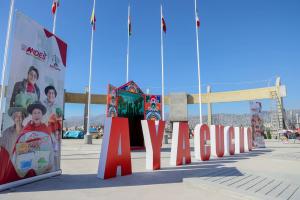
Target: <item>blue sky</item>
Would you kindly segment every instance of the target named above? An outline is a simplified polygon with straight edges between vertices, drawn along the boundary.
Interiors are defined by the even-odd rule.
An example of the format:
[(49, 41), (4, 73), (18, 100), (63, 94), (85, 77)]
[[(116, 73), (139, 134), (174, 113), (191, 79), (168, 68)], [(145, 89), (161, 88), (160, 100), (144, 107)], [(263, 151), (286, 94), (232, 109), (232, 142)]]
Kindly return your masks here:
[[(203, 92), (207, 84), (212, 84), (212, 91), (221, 91), (262, 87), (275, 83), (275, 77), (280, 76), (287, 87), (287, 97), (283, 100), (286, 108), (300, 108), (299, 103), (300, 97), (299, 93), (300, 55), (300, 1), (296, 0), (198, 0), (198, 7), (201, 23), (200, 34), (200, 53), (202, 88)], [(160, 30), (160, 2), (163, 2), (165, 19), (167, 24), (167, 33), (165, 37), (165, 93), (178, 92), (197, 93), (197, 71), (194, 17), (194, 0), (131, 0), (132, 18), (132, 29), (129, 78), (137, 83), (145, 91), (148, 87), (151, 93), (161, 93)], [(96, 15), (97, 21), (94, 44), (94, 60), (93, 69), (92, 92), (104, 94), (108, 83), (118, 86), (125, 82), (126, 70), (127, 20), (127, 12), (128, 0), (97, 0), (96, 7)], [(91, 29), (89, 20), (92, 8), (93, 0), (61, 0), (61, 5), (58, 10), (56, 34), (68, 43), (68, 53), (65, 85), (66, 91), (77, 92), (83, 92), (88, 83), (89, 60)], [(15, 0), (15, 8), (29, 16), (48, 29), (52, 30), (53, 17), (51, 13), (52, 0)], [(0, 5), (0, 59), (2, 68), (3, 55), (8, 18), (9, 0), (1, 0)], [(239, 113), (249, 113), (249, 102), (214, 104), (214, 112)], [(66, 104), (66, 116), (83, 114), (83, 105), (74, 105)], [(104, 106), (93, 106), (92, 115), (104, 114)], [(263, 106), (265, 110), (270, 109), (271, 101), (263, 100)], [(197, 106), (189, 106), (190, 114), (198, 113)]]

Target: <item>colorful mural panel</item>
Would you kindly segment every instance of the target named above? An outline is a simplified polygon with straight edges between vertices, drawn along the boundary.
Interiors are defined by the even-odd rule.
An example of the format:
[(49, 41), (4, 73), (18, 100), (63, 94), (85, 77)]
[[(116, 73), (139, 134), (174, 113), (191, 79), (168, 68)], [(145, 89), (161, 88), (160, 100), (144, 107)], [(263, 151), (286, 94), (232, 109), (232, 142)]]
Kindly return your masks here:
[(143, 116), (144, 114), (144, 99), (142, 95), (129, 92), (125, 91), (119, 91), (118, 94), (118, 116), (125, 116), (129, 117), (138, 116)]
[(162, 107), (161, 102), (161, 96), (159, 95), (145, 95), (145, 109), (144, 115), (146, 120), (161, 120), (161, 111)]
[(118, 88), (118, 90), (122, 90), (127, 91), (133, 93), (143, 94), (142, 90), (140, 89), (134, 81), (131, 81)]

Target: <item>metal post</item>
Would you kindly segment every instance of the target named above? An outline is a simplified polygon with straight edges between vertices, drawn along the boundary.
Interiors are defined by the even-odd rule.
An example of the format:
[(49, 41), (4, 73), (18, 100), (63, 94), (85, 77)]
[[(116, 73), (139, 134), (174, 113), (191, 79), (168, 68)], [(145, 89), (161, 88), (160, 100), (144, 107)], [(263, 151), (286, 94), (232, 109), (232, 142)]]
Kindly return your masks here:
[(200, 66), (200, 62), (199, 45), (199, 36), (197, 24), (197, 16), (198, 18), (197, 9), (197, 0), (194, 1), (195, 5), (195, 8), (194, 6), (195, 12), (195, 16), (196, 24), (195, 22), (196, 38), (197, 55), (197, 61), (198, 77), (198, 93), (199, 109), (199, 123), (201, 124), (203, 123), (202, 114), (202, 106), (201, 89), (201, 79)]
[(83, 128), (86, 135), (87, 133), (87, 125), (88, 111), (88, 87), (86, 87), (85, 90), (85, 97), (86, 101), (85, 99), (84, 110), (84, 126)]
[(130, 29), (129, 31), (130, 27), (130, 4), (128, 7), (128, 26), (127, 41), (127, 58), (126, 73), (126, 84), (129, 80), (129, 57), (130, 41)]
[(162, 89), (162, 97), (161, 101), (162, 107), (162, 120), (166, 119), (165, 118), (165, 114), (164, 110), (165, 112), (164, 103), (164, 53), (163, 49), (164, 51), (163, 44), (163, 28), (162, 21), (163, 17), (162, 4), (161, 6), (161, 20), (160, 18), (161, 24), (161, 66), (162, 64), (161, 73)]
[(300, 128), (299, 119), (299, 115), (300, 114), (296, 113), (296, 128)]
[[(90, 58), (89, 75), (89, 80), (88, 93), (88, 97), (87, 120), (87, 133), (85, 135), (85, 144), (92, 144), (92, 136), (89, 131), (90, 125), (90, 111), (91, 97), (91, 93), (92, 75), (92, 71), (93, 55), (93, 51), (94, 29), (92, 25), (91, 30), (91, 39), (90, 54)], [(95, 15), (95, 8), (96, 0), (94, 0), (93, 8), (93, 12)]]
[(6, 39), (4, 52), (4, 56), (2, 68), (2, 75), (1, 84), (2, 88), (0, 94), (0, 136), (1, 138), (1, 133), (3, 117), (3, 101), (5, 89), (5, 83), (6, 69), (8, 58), (8, 52), (10, 40), (11, 30), (12, 21), (14, 5), (14, 0), (11, 0), (9, 15), (7, 32), (6, 35)]

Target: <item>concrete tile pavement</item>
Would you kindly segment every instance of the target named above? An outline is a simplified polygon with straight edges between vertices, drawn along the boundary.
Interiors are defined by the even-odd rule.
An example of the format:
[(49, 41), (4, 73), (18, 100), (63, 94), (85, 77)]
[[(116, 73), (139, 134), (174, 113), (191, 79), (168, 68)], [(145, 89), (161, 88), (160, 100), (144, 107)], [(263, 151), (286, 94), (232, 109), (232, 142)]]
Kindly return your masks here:
[[(220, 159), (213, 159), (207, 162), (203, 162), (192, 160), (192, 164), (178, 167), (173, 167), (169, 165), (170, 155), (170, 144), (163, 145), (161, 157), (161, 170), (153, 172), (145, 171), (145, 152), (141, 151), (132, 152), (132, 159), (133, 175), (106, 180), (96, 179), (101, 140), (94, 140), (92, 145), (87, 145), (83, 144), (83, 140), (63, 140), (62, 151), (62, 165), (63, 175), (33, 183), (0, 193), (0, 199), (6, 200), (31, 199), (43, 199), (47, 200), (70, 199), (74, 200), (81, 199), (154, 199), (165, 197), (172, 199), (181, 199), (185, 198), (192, 199), (260, 199), (262, 196), (256, 196), (242, 190), (233, 190), (229, 188), (221, 186), (215, 187), (216, 182), (220, 182), (233, 176), (242, 177), (244, 173), (250, 174), (254, 177), (244, 181), (248, 184), (239, 183), (240, 187), (247, 188), (265, 178), (272, 178), (280, 180), (284, 180), (292, 185), (299, 183), (300, 173), (299, 157), (300, 151), (300, 144), (286, 144), (275, 142), (267, 142), (268, 148), (256, 150), (254, 152), (237, 155)], [(195, 179), (200, 182), (187, 182), (189, 178)], [(255, 179), (258, 175), (260, 179)]]

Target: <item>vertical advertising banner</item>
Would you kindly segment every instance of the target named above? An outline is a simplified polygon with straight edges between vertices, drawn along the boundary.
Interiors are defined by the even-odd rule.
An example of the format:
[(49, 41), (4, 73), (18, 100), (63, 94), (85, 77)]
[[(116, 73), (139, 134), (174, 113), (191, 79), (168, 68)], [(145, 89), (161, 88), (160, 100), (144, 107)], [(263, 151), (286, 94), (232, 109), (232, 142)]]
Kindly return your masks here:
[(255, 147), (265, 147), (265, 145), (263, 133), (264, 131), (262, 115), (262, 106), (261, 102), (253, 101), (250, 102), (251, 116), (251, 125), (252, 127), (254, 140), (253, 141)]
[(0, 184), (3, 184), (60, 170), (60, 152), (63, 112), (64, 90), (64, 76), (66, 68), (66, 64), (67, 44), (31, 19), (19, 12), (16, 13), (11, 65), (8, 84), (6, 108), (0, 139)]
[(109, 117), (117, 117), (118, 112), (117, 111), (117, 88), (109, 84), (108, 86), (107, 103), (107, 107), (106, 116)]

